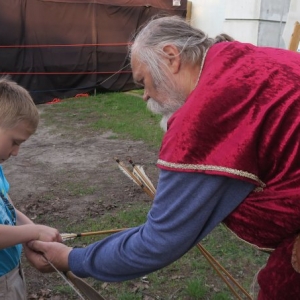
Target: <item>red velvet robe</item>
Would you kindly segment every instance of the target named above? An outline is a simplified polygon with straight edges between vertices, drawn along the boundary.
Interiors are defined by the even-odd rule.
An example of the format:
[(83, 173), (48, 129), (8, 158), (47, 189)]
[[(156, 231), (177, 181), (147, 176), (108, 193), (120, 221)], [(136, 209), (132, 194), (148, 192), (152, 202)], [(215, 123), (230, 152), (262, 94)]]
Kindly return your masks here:
[[(259, 282), (262, 288), (260, 299), (300, 299), (300, 274), (296, 273), (290, 265), (291, 249), (295, 237), (300, 231), (300, 54), (281, 49), (257, 47), (237, 42), (224, 42), (212, 46), (208, 51), (198, 85), (188, 98), (183, 106), (169, 119), (168, 130), (164, 137), (159, 156), (158, 167), (169, 170), (184, 172), (199, 172), (236, 178), (254, 183), (258, 187), (223, 222), (240, 238), (262, 249), (276, 249), (287, 243), (280, 255), (275, 250), (269, 259), (276, 257), (275, 261), (284, 261), (282, 254), (286, 255), (284, 265), (288, 268), (287, 273), (282, 287), (275, 287), (266, 281), (273, 280), (277, 272), (284, 272), (276, 267), (272, 272), (266, 267), (259, 276)], [(296, 288), (294, 279), (298, 282)], [(296, 293), (298, 298), (292, 298)]]

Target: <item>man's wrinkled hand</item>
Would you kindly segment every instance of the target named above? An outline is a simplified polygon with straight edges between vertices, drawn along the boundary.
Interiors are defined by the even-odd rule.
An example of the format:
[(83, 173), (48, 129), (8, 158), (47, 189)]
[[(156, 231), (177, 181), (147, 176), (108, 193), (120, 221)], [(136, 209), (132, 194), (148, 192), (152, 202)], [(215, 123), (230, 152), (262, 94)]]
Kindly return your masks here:
[(55, 271), (45, 258), (42, 253), (32, 250), (27, 244), (23, 244), (23, 248), (25, 256), (31, 265), (35, 268), (44, 273), (54, 272)]
[(51, 265), (47, 262), (49, 261), (59, 270), (65, 272), (69, 270), (68, 263), (68, 258), (70, 251), (71, 253), (72, 248), (65, 245), (61, 243), (53, 242), (44, 242), (35, 240), (27, 243), (24, 247), (24, 252), (26, 257), (32, 266), (44, 273), (52, 272), (55, 271)]

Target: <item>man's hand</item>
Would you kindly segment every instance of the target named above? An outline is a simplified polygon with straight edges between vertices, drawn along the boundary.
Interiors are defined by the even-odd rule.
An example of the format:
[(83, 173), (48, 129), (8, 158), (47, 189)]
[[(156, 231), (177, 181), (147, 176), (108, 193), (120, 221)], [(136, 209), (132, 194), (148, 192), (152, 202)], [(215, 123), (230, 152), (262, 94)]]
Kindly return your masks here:
[(44, 273), (52, 272), (55, 270), (51, 266), (47, 261), (47, 259), (59, 270), (65, 272), (69, 270), (68, 263), (68, 258), (70, 251), (71, 253), (72, 248), (60, 243), (54, 242), (45, 242), (34, 240), (24, 245), (24, 252), (26, 257), (33, 267)]

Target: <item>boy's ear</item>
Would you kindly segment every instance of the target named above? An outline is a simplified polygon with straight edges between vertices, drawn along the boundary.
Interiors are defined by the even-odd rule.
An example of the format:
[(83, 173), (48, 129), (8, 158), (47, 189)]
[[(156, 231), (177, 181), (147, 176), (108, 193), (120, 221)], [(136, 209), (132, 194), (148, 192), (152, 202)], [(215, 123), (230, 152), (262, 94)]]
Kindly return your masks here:
[(179, 52), (177, 48), (173, 45), (166, 45), (163, 49), (163, 50), (166, 54), (167, 58), (167, 64), (171, 72), (174, 74), (178, 73), (180, 69), (180, 66), (181, 62)]

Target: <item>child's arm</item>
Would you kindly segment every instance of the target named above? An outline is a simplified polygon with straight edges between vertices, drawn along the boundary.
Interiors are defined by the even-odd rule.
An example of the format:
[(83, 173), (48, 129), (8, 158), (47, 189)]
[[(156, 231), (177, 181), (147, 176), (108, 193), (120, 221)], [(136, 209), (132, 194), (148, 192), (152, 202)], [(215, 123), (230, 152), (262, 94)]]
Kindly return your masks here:
[(28, 242), (32, 240), (53, 241), (57, 241), (61, 242), (62, 240), (58, 230), (47, 226), (42, 225), (28, 224), (18, 226), (4, 225), (0, 225), (0, 249), (7, 248), (19, 244)]
[[(16, 220), (17, 226), (4, 225), (0, 225), (0, 249), (1, 249), (13, 246), (17, 244), (26, 243), (32, 240), (53, 241), (62, 242), (62, 239), (57, 229), (42, 225), (37, 225), (32, 222), (25, 214), (16, 209)], [(8, 200), (13, 204), (9, 196), (8, 195)]]
[(24, 214), (18, 210), (16, 208), (16, 224), (17, 226), (22, 225), (29, 224), (33, 224), (35, 223), (31, 220)]
[[(20, 225), (30, 224), (34, 224), (35, 223), (31, 220), (24, 214), (15, 208), (16, 214), (16, 224), (17, 226)], [(13, 203), (12, 200), (8, 194), (7, 193), (7, 197), (9, 201), (10, 201), (13, 206), (15, 205)]]

